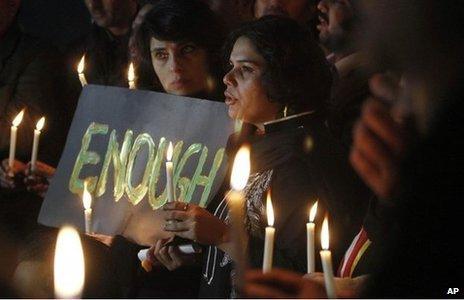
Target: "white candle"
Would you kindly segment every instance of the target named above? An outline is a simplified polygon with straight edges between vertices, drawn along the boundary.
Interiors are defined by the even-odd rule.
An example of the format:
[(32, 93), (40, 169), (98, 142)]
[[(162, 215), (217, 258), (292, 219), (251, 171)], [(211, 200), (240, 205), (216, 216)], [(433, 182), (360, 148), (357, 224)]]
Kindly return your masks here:
[(41, 132), (42, 129), (45, 123), (45, 118), (43, 117), (37, 122), (36, 127), (34, 131), (34, 135), (32, 152), (31, 159), (31, 170), (33, 173), (36, 169), (36, 165), (38, 152), (39, 140)]
[(87, 233), (91, 233), (92, 219), (92, 210), (91, 206), (92, 198), (87, 188), (87, 182), (84, 183), (83, 200), (84, 211), (85, 223), (85, 232)]
[(10, 132), (10, 139), (9, 160), (9, 164), (8, 162), (9, 168), (9, 176), (14, 176), (13, 170), (14, 164), (16, 147), (17, 135), (17, 128), (21, 122), (23, 118), (24, 114), (24, 108), (13, 120)]
[(244, 227), (245, 207), (245, 199), (243, 192), (248, 180), (250, 169), (250, 153), (248, 147), (242, 147), (237, 153), (233, 164), (231, 176), (231, 190), (227, 196), (231, 228), (231, 237), (233, 245), (233, 250), (236, 272), (236, 283), (238, 290), (242, 289), (244, 281), (244, 274), (247, 268), (246, 253), (246, 232)]
[(309, 221), (306, 225), (307, 233), (307, 273), (314, 273), (315, 271), (315, 235), (314, 237), (315, 231), (315, 225), (314, 221), (316, 215), (318, 202), (316, 201), (312, 207), (310, 211), (309, 217)]
[(336, 297), (335, 285), (332, 265), (331, 254), (329, 247), (329, 237), (328, 220), (326, 216), (322, 224), (321, 237), (321, 243), (322, 249), (320, 252), (324, 275), (324, 280), (326, 289), (327, 297), (331, 299), (335, 299)]
[(81, 297), (85, 279), (85, 269), (84, 256), (81, 241), (79, 235), (75, 229), (71, 227), (63, 227), (58, 234), (56, 245), (54, 261), (54, 278), (55, 298), (63, 298), (76, 299)]
[(135, 89), (135, 75), (133, 63), (130, 63), (128, 71), (128, 77), (129, 89)]
[(168, 148), (166, 158), (167, 158), (166, 165), (166, 180), (167, 196), (168, 202), (172, 202), (175, 201), (175, 192), (173, 182), (173, 164), (172, 160), (173, 152), (173, 147), (172, 142), (170, 142)]
[(79, 79), (81, 83), (81, 84), (83, 88), (86, 84), (87, 86), (87, 81), (85, 77), (84, 71), (85, 59), (85, 54), (84, 54), (81, 59), (78, 65), (78, 71)]
[(262, 269), (264, 273), (268, 272), (272, 269), (273, 255), (274, 242), (275, 234), (275, 228), (273, 227), (274, 223), (274, 213), (271, 200), (270, 192), (268, 192), (267, 197), (267, 201), (266, 205), (268, 225), (265, 229), (265, 238), (263, 258), (263, 264)]

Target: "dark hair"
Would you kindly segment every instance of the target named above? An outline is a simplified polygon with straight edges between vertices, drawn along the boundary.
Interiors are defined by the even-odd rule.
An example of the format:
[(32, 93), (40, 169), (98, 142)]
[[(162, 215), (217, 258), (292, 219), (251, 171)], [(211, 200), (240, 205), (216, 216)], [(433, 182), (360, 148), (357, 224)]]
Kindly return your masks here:
[(161, 0), (155, 4), (151, 10), (146, 15), (142, 23), (135, 33), (135, 59), (134, 64), (137, 75), (137, 87), (159, 91), (164, 91), (151, 63), (150, 42), (151, 37), (164, 41), (183, 42), (191, 42), (207, 51), (209, 66), (209, 70), (212, 76), (217, 79), (220, 85), (222, 81), (223, 71), (221, 67), (221, 47), (224, 41), (224, 35), (223, 26), (206, 4), (198, 0)]
[(266, 68), (262, 76), (262, 81), (270, 99), (284, 105), (292, 114), (308, 110), (321, 110), (329, 98), (332, 81), (332, 76), (329, 66), (321, 49), (312, 37), (311, 33), (293, 20), (285, 17), (267, 16), (258, 20), (246, 23), (231, 34), (225, 46), (225, 58), (228, 62), (233, 46), (238, 38), (245, 37), (249, 39), (267, 63)]

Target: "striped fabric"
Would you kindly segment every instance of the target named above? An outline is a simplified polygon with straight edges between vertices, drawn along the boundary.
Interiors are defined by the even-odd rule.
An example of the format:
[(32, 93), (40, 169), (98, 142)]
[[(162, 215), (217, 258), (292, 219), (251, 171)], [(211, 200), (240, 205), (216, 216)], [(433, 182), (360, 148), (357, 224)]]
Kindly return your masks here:
[(361, 228), (360, 232), (356, 236), (353, 240), (350, 246), (346, 252), (342, 261), (339, 267), (337, 274), (338, 277), (351, 277), (358, 263), (365, 252), (371, 243), (364, 228)]

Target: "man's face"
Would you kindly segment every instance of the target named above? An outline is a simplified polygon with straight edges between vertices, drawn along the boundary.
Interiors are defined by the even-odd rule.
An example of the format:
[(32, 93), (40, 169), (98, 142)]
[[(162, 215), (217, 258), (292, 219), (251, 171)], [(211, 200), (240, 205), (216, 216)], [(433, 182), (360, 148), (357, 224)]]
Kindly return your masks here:
[(310, 10), (309, 0), (256, 0), (254, 6), (254, 12), (255, 18), (259, 18), (266, 15), (283, 15), (288, 16), (293, 19), (301, 23), (307, 22), (311, 14), (311, 8)]
[(0, 0), (0, 35), (7, 30), (13, 21), (16, 15), (20, 5), (20, 0)]
[(319, 35), (320, 41), (323, 45), (332, 50), (345, 40), (347, 36), (347, 24), (349, 24), (353, 17), (353, 12), (351, 4), (349, 0), (321, 0), (317, 6), (319, 15), (319, 24), (317, 27), (319, 31)]
[(85, 3), (93, 19), (99, 27), (109, 28), (121, 25), (128, 22), (126, 21), (131, 18), (132, 8), (134, 4), (133, 0), (85, 0)]

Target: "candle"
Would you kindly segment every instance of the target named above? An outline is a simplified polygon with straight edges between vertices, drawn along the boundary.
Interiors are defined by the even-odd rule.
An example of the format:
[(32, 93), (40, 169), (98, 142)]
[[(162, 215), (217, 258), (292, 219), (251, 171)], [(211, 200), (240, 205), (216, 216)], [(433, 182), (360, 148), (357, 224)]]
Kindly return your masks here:
[(269, 272), (272, 268), (273, 255), (273, 251), (275, 232), (275, 228), (273, 227), (274, 223), (274, 213), (272, 205), (270, 191), (268, 191), (267, 198), (266, 208), (267, 214), (268, 225), (265, 229), (265, 238), (263, 264), (262, 268), (264, 273)]
[(243, 288), (244, 278), (244, 274), (247, 267), (245, 248), (246, 250), (246, 234), (244, 226), (245, 198), (243, 192), (248, 180), (250, 169), (250, 150), (246, 147), (241, 147), (235, 157), (231, 175), (231, 190), (228, 194), (227, 197), (229, 209), (229, 214), (231, 226), (232, 249), (235, 263), (236, 273), (236, 285), (239, 291)]
[(91, 233), (92, 217), (92, 210), (91, 206), (92, 198), (87, 188), (87, 182), (84, 183), (83, 200), (84, 211), (85, 221), (85, 232), (87, 233)]
[(31, 172), (34, 172), (36, 169), (36, 165), (38, 150), (40, 134), (43, 127), (45, 123), (45, 118), (43, 117), (37, 122), (36, 127), (34, 131), (33, 145), (31, 159)]
[(14, 119), (12, 123), (10, 134), (10, 139), (9, 160), (9, 176), (13, 177), (14, 175), (13, 171), (15, 156), (16, 145), (17, 135), (17, 128), (21, 122), (23, 118), (25, 109), (24, 111), (24, 108)]
[(83, 290), (85, 275), (84, 255), (79, 235), (73, 227), (66, 226), (59, 231), (56, 244), (54, 262), (54, 278), (55, 298), (80, 298)]
[(316, 201), (310, 210), (309, 217), (309, 221), (306, 225), (307, 233), (307, 272), (310, 273), (314, 273), (315, 271), (315, 241), (314, 236), (315, 230), (315, 226), (314, 222), (317, 211), (318, 202)]
[(170, 142), (168, 148), (166, 156), (167, 159), (166, 164), (166, 180), (167, 196), (168, 202), (173, 202), (175, 199), (175, 192), (172, 177), (173, 179), (173, 164), (172, 160), (173, 152), (173, 147), (172, 142)]
[(130, 63), (128, 71), (128, 77), (129, 89), (135, 89), (135, 74), (134, 70), (133, 63)]
[(329, 247), (329, 235), (328, 220), (327, 215), (324, 220), (322, 225), (321, 236), (321, 243), (322, 249), (320, 252), (324, 275), (324, 280), (326, 289), (327, 297), (332, 299), (336, 298), (334, 278), (332, 265), (331, 254)]
[(87, 81), (85, 77), (84, 71), (85, 59), (85, 54), (84, 54), (81, 59), (78, 65), (78, 69), (77, 67), (80, 82), (83, 88), (86, 84), (87, 86)]

